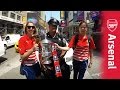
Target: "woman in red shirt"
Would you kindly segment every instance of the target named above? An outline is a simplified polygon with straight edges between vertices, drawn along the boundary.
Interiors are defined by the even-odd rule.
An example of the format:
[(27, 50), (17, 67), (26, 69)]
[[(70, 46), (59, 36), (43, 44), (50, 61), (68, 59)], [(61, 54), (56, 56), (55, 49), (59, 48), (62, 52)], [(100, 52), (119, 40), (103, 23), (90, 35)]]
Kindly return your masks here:
[[(72, 78), (77, 79), (83, 79), (87, 66), (90, 67), (91, 67), (93, 60), (92, 62), (93, 54), (92, 49), (95, 49), (95, 45), (92, 37), (90, 37), (90, 44), (89, 42), (89, 38), (87, 34), (88, 27), (86, 22), (85, 21), (81, 21), (79, 25), (79, 33), (76, 35), (72, 36), (72, 37), (68, 45), (68, 47), (61, 47), (57, 44), (56, 44), (59, 49), (64, 50), (69, 50), (70, 48), (74, 48), (73, 57), (73, 66), (74, 74), (73, 76), (75, 76)], [(88, 61), (90, 55), (90, 62), (88, 66)]]
[(34, 39), (33, 35), (36, 34), (36, 28), (33, 22), (27, 22), (26, 26), (25, 27), (25, 35), (20, 38), (19, 43), (19, 51), (21, 59), (21, 65), (20, 72), (21, 74), (26, 76), (27, 79), (36, 79), (40, 78), (40, 76), (41, 72), (39, 63), (38, 59), (36, 55), (36, 51), (39, 47), (40, 50), (41, 46), (40, 43), (36, 43), (35, 41), (35, 37)]

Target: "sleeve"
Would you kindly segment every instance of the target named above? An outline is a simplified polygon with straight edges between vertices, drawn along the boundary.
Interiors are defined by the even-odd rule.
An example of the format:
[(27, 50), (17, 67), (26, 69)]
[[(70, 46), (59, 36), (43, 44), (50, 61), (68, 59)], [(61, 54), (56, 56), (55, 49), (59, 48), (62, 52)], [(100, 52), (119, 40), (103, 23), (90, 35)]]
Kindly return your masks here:
[(96, 49), (93, 38), (91, 36), (90, 41), (90, 49)]
[(20, 38), (18, 48), (19, 46), (19, 52), (22, 56), (24, 54), (26, 50), (25, 47), (25, 42), (24, 38)]
[(72, 36), (72, 37), (68, 45), (69, 48), (72, 48), (74, 45), (75, 36)]

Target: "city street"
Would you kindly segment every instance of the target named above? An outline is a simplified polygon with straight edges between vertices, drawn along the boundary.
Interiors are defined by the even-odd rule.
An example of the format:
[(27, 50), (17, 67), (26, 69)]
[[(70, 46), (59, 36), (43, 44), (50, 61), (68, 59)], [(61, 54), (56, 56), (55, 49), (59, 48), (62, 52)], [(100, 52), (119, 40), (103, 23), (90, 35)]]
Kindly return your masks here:
[[(0, 67), (0, 79), (25, 79), (25, 76), (20, 75), (19, 72), (20, 65), (19, 58), (20, 58), (19, 54), (15, 52), (14, 47), (11, 48), (10, 47), (7, 51), (7, 54), (2, 57), (0, 57), (0, 60), (3, 60), (3, 62), (1, 62)], [(94, 54), (94, 58), (93, 58), (94, 60), (92, 68), (88, 68), (85, 74), (84, 80), (85, 79), (100, 79), (100, 75), (103, 73), (100, 71), (101, 58), (99, 57), (99, 53), (95, 52)], [(69, 79), (73, 79), (73, 71), (71, 71), (71, 78)]]
[[(86, 72), (85, 73), (84, 79), (101, 79), (100, 75), (104, 72), (101, 71), (101, 66), (102, 58), (101, 58), (99, 53), (96, 51), (94, 51), (93, 64), (91, 68), (87, 68)], [(71, 73), (71, 79), (73, 79), (73, 70)]]
[(0, 61), (2, 61), (0, 65), (0, 79), (24, 79), (25, 77), (19, 74), (19, 68), (20, 64), (19, 59), (20, 57), (18, 53), (16, 53), (14, 47), (10, 47), (12, 48), (7, 49), (7, 51), (6, 55), (3, 55), (3, 57), (0, 57)]
[[(54, 11), (56, 12), (50, 11), (0, 11), (0, 35), (5, 37), (5, 35), (10, 34), (18, 34), (23, 35), (24, 30), (27, 22), (33, 22), (36, 28), (37, 33), (38, 32), (41, 30), (46, 30), (45, 32), (49, 30), (50, 30), (48, 21), (51, 19), (57, 21), (58, 19), (57, 26), (58, 24), (57, 32), (64, 34), (65, 38), (68, 40), (75, 34), (78, 32), (78, 27), (81, 20), (83, 20), (87, 22), (88, 26), (88, 30), (89, 30), (88, 34), (92, 34), (92, 33), (94, 29), (94, 33), (93, 38), (95, 42), (95, 44), (98, 50), (99, 50), (100, 45), (99, 40), (100, 42), (100, 35), (96, 34), (96, 33), (100, 33), (101, 35), (101, 31), (100, 31), (98, 26), (100, 26), (99, 24), (100, 20), (99, 15), (100, 15), (100, 11), (60, 11)], [(26, 77), (21, 75), (20, 74), (20, 64), (21, 64), (19, 60), (20, 58), (19, 53), (16, 53), (14, 47), (11, 47), (7, 49), (6, 54), (0, 57), (0, 79), (26, 79)], [(100, 70), (101, 68), (100, 64), (101, 66), (102, 59), (99, 52), (98, 51), (94, 51), (93, 64), (91, 68), (87, 68), (86, 72), (85, 73), (84, 79), (100, 79), (100, 76), (103, 72)], [(6, 36), (4, 44), (4, 46), (11, 45), (9, 46), (14, 45), (15, 42), (13, 42), (15, 38), (10, 36)], [(69, 51), (65, 56), (69, 58), (65, 58), (67, 62), (68, 65), (69, 63), (72, 67), (72, 58), (71, 51)], [(71, 71), (71, 74), (70, 79), (73, 79), (73, 71)], [(96, 20), (93, 19), (96, 18)], [(2, 52), (3, 54), (3, 49)], [(3, 41), (2, 42), (3, 44)], [(9, 41), (11, 42), (8, 42)]]

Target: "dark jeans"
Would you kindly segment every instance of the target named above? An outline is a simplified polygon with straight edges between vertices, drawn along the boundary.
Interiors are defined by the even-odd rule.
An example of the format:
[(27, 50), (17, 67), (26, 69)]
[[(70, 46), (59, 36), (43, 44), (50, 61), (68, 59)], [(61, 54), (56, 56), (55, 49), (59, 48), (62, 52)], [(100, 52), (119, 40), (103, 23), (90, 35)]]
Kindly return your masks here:
[(25, 75), (27, 79), (36, 79), (37, 76), (38, 78), (41, 74), (41, 71), (39, 63), (37, 63), (32, 66), (28, 66), (21, 64), (20, 70), (20, 74)]
[(88, 60), (82, 61), (78, 61), (73, 59), (73, 68), (74, 72), (73, 79), (83, 79), (88, 63)]

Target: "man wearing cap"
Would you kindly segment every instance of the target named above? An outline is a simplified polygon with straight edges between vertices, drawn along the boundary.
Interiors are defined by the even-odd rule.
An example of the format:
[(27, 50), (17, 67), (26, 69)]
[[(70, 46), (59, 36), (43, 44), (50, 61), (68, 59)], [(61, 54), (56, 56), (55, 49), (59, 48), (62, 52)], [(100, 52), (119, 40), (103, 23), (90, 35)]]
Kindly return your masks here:
[[(53, 18), (54, 19), (50, 19), (48, 22), (49, 28), (49, 30), (47, 34), (47, 39), (55, 43), (57, 43), (61, 46), (66, 46), (66, 42), (68, 41), (64, 40), (66, 39), (61, 36), (63, 35), (61, 35), (57, 32), (57, 28), (59, 24), (59, 21), (58, 20)], [(64, 59), (63, 58), (65, 54), (66, 51), (62, 51), (58, 49), (57, 50), (57, 55), (59, 59), (61, 69), (62, 75), (61, 79), (62, 78), (65, 79), (69, 79), (70, 77), (70, 69), (69, 65), (66, 64)], [(46, 76), (49, 76), (46, 78), (55, 79), (56, 78), (55, 73), (55, 69), (52, 70), (48, 73), (50, 74)], [(52, 61), (51, 66), (52, 67), (54, 68), (53, 56), (52, 58), (51, 56), (50, 60)]]

